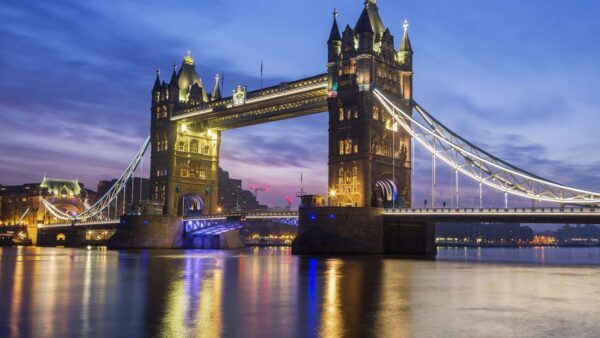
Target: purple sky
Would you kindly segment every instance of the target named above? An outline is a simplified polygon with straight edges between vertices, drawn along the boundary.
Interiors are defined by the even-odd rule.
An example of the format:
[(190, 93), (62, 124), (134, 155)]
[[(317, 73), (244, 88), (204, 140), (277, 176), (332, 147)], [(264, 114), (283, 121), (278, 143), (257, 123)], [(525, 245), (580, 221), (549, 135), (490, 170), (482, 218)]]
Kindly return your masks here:
[[(225, 94), (240, 82), (252, 89), (258, 87), (260, 63), (265, 60), (265, 86), (325, 72), (326, 42), (331, 25), (331, 11), (338, 7), (340, 26), (354, 25), (362, 9), (362, 0), (245, 1), (67, 1), (16, 1), (0, 4), (0, 184), (15, 184), (40, 181), (43, 176), (79, 179), (94, 189), (98, 180), (118, 177), (148, 133), (150, 94), (156, 65), (168, 72), (173, 61), (179, 62), (190, 48), (204, 83), (212, 85), (215, 72), (225, 72)], [(409, 19), (412, 44), (415, 51), (415, 99), (462, 136), (512, 163), (549, 179), (593, 190), (600, 190), (600, 82), (600, 43), (600, 21), (596, 18), (600, 5), (594, 1), (443, 1), (404, 1), (380, 0), (379, 7), (384, 22), (399, 43), (403, 19)], [(296, 194), (303, 171), (307, 191), (320, 194), (327, 190), (327, 115), (318, 115), (224, 132), (220, 164), (235, 177), (244, 179), (245, 188), (253, 184), (269, 185), (270, 191), (261, 195), (261, 202), (273, 205), (285, 205), (284, 196)], [(415, 179), (415, 201), (421, 201), (430, 195), (429, 157), (420, 150)], [(501, 197), (488, 196), (487, 205), (500, 204)], [(445, 181), (441, 179), (439, 197), (443, 201)]]

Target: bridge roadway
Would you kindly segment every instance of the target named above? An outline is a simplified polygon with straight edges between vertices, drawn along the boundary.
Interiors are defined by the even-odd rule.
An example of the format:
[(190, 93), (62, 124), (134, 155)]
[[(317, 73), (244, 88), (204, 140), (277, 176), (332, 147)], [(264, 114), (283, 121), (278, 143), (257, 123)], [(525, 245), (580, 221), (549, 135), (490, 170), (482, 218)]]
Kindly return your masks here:
[(114, 229), (118, 227), (121, 222), (120, 219), (112, 219), (108, 220), (94, 221), (64, 223), (50, 224), (42, 224), (38, 225), (38, 229), (45, 230), (54, 230), (69, 229), (75, 227), (84, 227), (91, 230), (100, 229)]
[(561, 224), (600, 224), (600, 207), (595, 208), (569, 207), (564, 208), (459, 208), (399, 209), (386, 209), (383, 216), (387, 219), (394, 220), (424, 222), (485, 222), (490, 223), (495, 222), (500, 223), (538, 223)]
[[(581, 207), (549, 208), (544, 208), (415, 208), (387, 209), (383, 210), (384, 217), (396, 220), (400, 220), (424, 222), (492, 222), (535, 223), (582, 224), (600, 224), (600, 207), (592, 208)], [(184, 222), (205, 222), (215, 224), (219, 221), (233, 221), (298, 219), (298, 211), (270, 211), (268, 212), (253, 212), (209, 215), (185, 219)], [(39, 229), (56, 229), (76, 227), (85, 227), (91, 229), (99, 229), (116, 228), (120, 223), (119, 219), (109, 220), (39, 225)]]

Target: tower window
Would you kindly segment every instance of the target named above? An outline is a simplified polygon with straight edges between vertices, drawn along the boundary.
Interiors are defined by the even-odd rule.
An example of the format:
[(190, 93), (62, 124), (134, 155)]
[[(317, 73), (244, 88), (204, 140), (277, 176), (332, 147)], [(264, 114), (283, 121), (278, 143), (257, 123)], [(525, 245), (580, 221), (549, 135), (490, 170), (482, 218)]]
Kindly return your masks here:
[(339, 150), (339, 154), (342, 155), (347, 155), (354, 154), (358, 153), (358, 141), (355, 139), (347, 139), (345, 140), (341, 140), (338, 142)]
[(193, 153), (197, 153), (199, 152), (199, 148), (198, 141), (196, 140), (192, 140), (190, 143), (190, 152)]

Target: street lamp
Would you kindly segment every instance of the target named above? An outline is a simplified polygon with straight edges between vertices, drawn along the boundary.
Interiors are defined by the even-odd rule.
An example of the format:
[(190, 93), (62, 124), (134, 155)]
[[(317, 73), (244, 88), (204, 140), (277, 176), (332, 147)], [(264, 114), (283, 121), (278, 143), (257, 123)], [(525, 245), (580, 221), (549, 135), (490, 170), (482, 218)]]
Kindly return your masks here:
[(335, 206), (334, 199), (336, 195), (336, 191), (335, 190), (331, 190), (329, 191), (329, 195), (331, 198), (331, 202), (332, 206)]

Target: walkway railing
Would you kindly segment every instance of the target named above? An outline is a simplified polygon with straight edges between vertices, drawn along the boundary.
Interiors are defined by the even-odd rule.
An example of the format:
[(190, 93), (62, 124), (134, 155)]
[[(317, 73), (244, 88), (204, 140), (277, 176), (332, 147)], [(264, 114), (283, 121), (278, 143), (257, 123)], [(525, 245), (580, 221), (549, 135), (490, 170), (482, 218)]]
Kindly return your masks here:
[(298, 218), (298, 211), (289, 211), (287, 212), (243, 212), (226, 214), (222, 214), (206, 215), (198, 217), (191, 217), (185, 220), (222, 220), (230, 218), (260, 219), (281, 218)]
[(544, 208), (463, 208), (407, 208), (385, 209), (383, 214), (392, 215), (396, 214), (400, 215), (431, 214), (435, 215), (462, 214), (478, 214), (487, 215), (492, 214), (496, 215), (501, 214), (513, 214), (526, 215), (539, 214), (568, 215), (583, 214), (600, 215), (600, 208), (588, 207), (571, 207), (559, 208), (548, 207)]
[(108, 220), (85, 221), (77, 221), (65, 223), (45, 224), (40, 224), (39, 223), (38, 228), (49, 228), (58, 227), (79, 226), (102, 225), (113, 225), (120, 224), (120, 219), (110, 219)]

